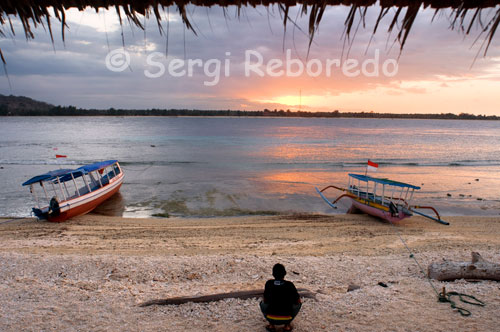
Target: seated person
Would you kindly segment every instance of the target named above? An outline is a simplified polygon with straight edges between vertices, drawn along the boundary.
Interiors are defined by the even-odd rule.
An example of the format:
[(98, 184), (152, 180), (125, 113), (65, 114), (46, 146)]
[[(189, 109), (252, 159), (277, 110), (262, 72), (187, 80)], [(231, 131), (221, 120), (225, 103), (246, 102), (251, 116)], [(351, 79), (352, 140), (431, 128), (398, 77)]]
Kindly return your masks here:
[(268, 280), (265, 285), (264, 298), (262, 302), (260, 302), (260, 307), (265, 317), (270, 323), (266, 328), (269, 331), (275, 331), (275, 325), (284, 325), (284, 331), (291, 331), (292, 329), (291, 322), (298, 313), (301, 307), (301, 300), (295, 286), (292, 282), (284, 280), (286, 273), (285, 267), (281, 264), (274, 264), (273, 271), (273, 275), (275, 279)]

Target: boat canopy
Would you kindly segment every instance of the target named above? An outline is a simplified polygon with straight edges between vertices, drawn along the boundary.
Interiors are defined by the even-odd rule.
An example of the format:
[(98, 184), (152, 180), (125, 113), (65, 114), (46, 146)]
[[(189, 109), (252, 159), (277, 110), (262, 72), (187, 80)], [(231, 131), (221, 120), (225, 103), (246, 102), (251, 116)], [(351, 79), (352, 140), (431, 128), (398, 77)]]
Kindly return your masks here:
[(410, 184), (400, 182), (387, 179), (380, 178), (376, 178), (369, 176), (358, 174), (354, 174), (350, 173), (349, 176), (358, 180), (365, 182), (373, 182), (388, 185), (405, 188), (410, 188), (418, 190), (421, 189), (419, 186), (415, 186)]
[(35, 183), (43, 181), (47, 181), (52, 180), (67, 173), (73, 171), (70, 169), (60, 169), (52, 171), (51, 171), (44, 174), (38, 175), (23, 183), (22, 186), (26, 186)]
[(108, 160), (83, 166), (76, 169), (62, 169), (51, 171), (41, 175), (36, 176), (22, 184), (24, 186), (43, 181), (51, 181), (55, 180), (59, 177), (59, 182), (65, 182), (70, 180), (73, 178), (77, 178), (81, 176), (90, 172), (98, 170), (112, 165), (118, 161), (116, 160)]
[(105, 168), (106, 167), (110, 166), (117, 162), (117, 160), (108, 160), (106, 161), (98, 162), (91, 164), (82, 166), (72, 171), (60, 178), (60, 181), (63, 182), (69, 181), (73, 178), (77, 178), (89, 173), (90, 172)]
[(77, 169), (78, 170), (83, 170), (87, 172), (91, 172), (97, 170), (110, 166), (118, 161), (116, 160), (108, 160), (106, 161), (98, 162), (91, 164), (82, 166)]
[(74, 169), (76, 170), (72, 170), (66, 174), (61, 177), (60, 177), (59, 181), (62, 182), (66, 182), (72, 180), (74, 177), (75, 179), (88, 173), (88, 172), (78, 169)]

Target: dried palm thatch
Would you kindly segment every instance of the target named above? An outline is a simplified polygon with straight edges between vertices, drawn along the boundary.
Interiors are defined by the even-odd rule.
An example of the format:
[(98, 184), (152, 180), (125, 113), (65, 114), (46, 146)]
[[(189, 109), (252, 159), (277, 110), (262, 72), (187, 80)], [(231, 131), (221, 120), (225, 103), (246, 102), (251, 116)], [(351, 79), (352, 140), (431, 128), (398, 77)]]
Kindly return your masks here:
[[(196, 31), (188, 18), (186, 5), (209, 6), (219, 5), (223, 7), (236, 6), (238, 10), (243, 6), (278, 6), (283, 18), (283, 23), (286, 30), (287, 21), (292, 21), (288, 15), (290, 7), (299, 5), (301, 13), (309, 16), (309, 46), (312, 41), (325, 11), (328, 6), (334, 6), (343, 5), (352, 7), (345, 21), (345, 35), (348, 39), (353, 32), (353, 26), (357, 15), (365, 25), (365, 17), (368, 7), (376, 5), (377, 0), (299, 0), (295, 1), (287, 0), (224, 0), (220, 1), (208, 0), (57, 0), (0, 0), (0, 34), (5, 36), (5, 28), (9, 29), (14, 33), (11, 16), (16, 16), (20, 19), (27, 39), (34, 38), (32, 28), (40, 25), (47, 26), (52, 40), (51, 17), (48, 8), (52, 8), (56, 18), (62, 25), (62, 37), (64, 41), (64, 30), (66, 26), (65, 11), (70, 8), (76, 8), (81, 11), (89, 7), (97, 10), (115, 8), (121, 24), (123, 15), (131, 22), (140, 28), (144, 28), (137, 15), (148, 17), (152, 15), (156, 18), (160, 32), (163, 31), (160, 11), (171, 6), (175, 6), (185, 26), (196, 34)], [(375, 35), (380, 22), (388, 13), (392, 7), (396, 10), (391, 11), (392, 19), (388, 29), (389, 34), (397, 27), (396, 38), (402, 50), (417, 15), (420, 9), (429, 7), (435, 9), (435, 15), (443, 9), (451, 8), (452, 12), (451, 29), (458, 29), (469, 35), (473, 26), (477, 26), (481, 34), (486, 34), (484, 41), (484, 55), (486, 53), (500, 22), (500, 0), (381, 0), (377, 2), (381, 9), (373, 29)], [(494, 15), (486, 21), (483, 21), (481, 14), (486, 7), (494, 10)], [(0, 56), (5, 64), (3, 55), (0, 49)]]

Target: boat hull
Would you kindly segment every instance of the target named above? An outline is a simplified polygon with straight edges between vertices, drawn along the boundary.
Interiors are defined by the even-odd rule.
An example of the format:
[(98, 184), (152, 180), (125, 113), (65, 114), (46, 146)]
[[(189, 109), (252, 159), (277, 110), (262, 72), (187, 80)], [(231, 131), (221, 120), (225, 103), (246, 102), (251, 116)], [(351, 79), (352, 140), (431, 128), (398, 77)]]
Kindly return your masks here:
[(91, 211), (118, 192), (123, 182), (123, 172), (120, 175), (113, 179), (111, 183), (97, 190), (72, 200), (61, 202), (60, 211), (59, 215), (48, 215), (47, 220), (51, 222), (63, 222), (71, 218), (91, 212)]
[(353, 198), (350, 198), (352, 203), (353, 207), (365, 213), (384, 220), (391, 222), (397, 222), (411, 216), (411, 215), (405, 213), (401, 211), (396, 215), (392, 215), (391, 212), (383, 210), (374, 206), (370, 206), (360, 202)]

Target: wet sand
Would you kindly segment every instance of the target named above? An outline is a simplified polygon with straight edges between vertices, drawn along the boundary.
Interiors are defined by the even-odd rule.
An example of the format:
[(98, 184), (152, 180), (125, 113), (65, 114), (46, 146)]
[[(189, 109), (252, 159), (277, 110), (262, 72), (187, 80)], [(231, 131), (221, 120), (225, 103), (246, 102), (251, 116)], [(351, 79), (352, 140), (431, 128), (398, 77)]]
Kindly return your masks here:
[[(205, 304), (139, 307), (140, 303), (153, 299), (197, 295), (262, 288), (276, 262), (282, 262), (288, 270), (287, 279), (302, 287), (317, 293), (316, 299), (305, 299), (302, 310), (294, 322), (296, 331), (498, 331), (498, 313), (500, 309), (500, 283), (491, 281), (471, 282), (460, 280), (453, 282), (432, 282), (435, 287), (474, 295), (486, 303), (485, 308), (462, 304), (473, 313), (471, 317), (462, 317), (447, 304), (439, 303), (431, 286), (400, 240), (401, 235), (425, 271), (430, 262), (448, 260), (469, 261), (471, 251), (477, 251), (487, 260), (500, 262), (500, 218), (472, 217), (450, 217), (451, 226), (444, 226), (415, 216), (394, 226), (363, 215), (293, 215), (289, 216), (186, 219), (127, 219), (90, 214), (61, 224), (34, 221), (27, 219), (0, 224), (0, 331), (264, 331), (265, 322), (258, 309), (258, 299), (241, 300), (231, 299)], [(348, 293), (348, 286), (354, 284), (361, 287)]]

